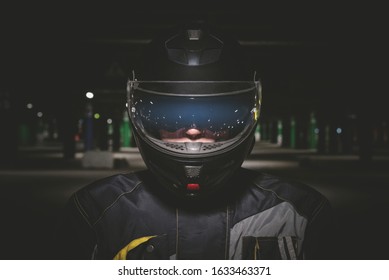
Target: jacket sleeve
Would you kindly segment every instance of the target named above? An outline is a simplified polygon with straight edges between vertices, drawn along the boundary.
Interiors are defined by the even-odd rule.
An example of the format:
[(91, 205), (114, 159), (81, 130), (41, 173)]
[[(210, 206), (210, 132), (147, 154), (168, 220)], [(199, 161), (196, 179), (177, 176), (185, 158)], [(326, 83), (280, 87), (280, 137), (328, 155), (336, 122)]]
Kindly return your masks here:
[(88, 259), (92, 259), (95, 247), (96, 247), (96, 236), (87, 214), (79, 202), (77, 192), (71, 196), (58, 219), (53, 239), (53, 246), (52, 250), (54, 259), (70, 259), (75, 260)]
[(327, 260), (334, 259), (335, 254), (335, 241), (334, 237), (335, 227), (333, 216), (333, 212), (330, 204), (327, 199), (323, 199), (322, 203), (318, 206), (316, 210), (313, 214), (307, 226), (305, 234), (305, 240), (303, 246), (303, 259), (322, 260)]

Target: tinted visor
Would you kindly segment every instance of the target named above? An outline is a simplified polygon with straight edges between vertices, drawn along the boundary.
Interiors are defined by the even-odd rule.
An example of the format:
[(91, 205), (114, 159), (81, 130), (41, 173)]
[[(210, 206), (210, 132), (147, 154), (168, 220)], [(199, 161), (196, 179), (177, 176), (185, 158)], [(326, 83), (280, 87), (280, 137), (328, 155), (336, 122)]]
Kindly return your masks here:
[(167, 142), (219, 142), (226, 141), (236, 138), (240, 138), (256, 124), (259, 112), (260, 96), (259, 85), (255, 82), (129, 82), (128, 99), (128, 105), (131, 119), (137, 130), (146, 137)]

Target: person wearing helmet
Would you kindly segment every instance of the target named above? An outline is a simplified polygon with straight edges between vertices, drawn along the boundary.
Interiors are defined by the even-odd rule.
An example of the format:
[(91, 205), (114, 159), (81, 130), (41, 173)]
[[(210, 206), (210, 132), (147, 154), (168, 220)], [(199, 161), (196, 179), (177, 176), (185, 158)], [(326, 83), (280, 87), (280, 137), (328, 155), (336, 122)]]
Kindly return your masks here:
[(73, 194), (69, 200), (59, 230), (58, 242), (62, 245), (56, 258), (67, 259), (329, 259), (330, 247), (331, 209), (327, 199), (312, 188), (300, 183), (292, 183), (273, 176), (242, 168), (242, 163), (253, 148), (255, 129), (259, 119), (261, 104), (261, 85), (254, 71), (248, 67), (242, 56), (238, 42), (202, 26), (188, 26), (155, 39), (147, 47), (140, 63), (132, 72), (127, 85), (127, 107), (137, 146), (147, 167), (146, 170), (117, 175), (94, 182)]

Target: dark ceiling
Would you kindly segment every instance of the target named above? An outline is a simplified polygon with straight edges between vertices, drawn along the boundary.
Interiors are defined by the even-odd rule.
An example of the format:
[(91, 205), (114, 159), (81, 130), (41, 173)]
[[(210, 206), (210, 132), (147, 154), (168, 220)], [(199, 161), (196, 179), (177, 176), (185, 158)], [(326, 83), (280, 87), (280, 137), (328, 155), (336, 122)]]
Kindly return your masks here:
[(375, 7), (339, 5), (332, 6), (320, 5), (280, 5), (259, 1), (237, 1), (229, 5), (222, 1), (181, 1), (180, 5), (166, 1), (140, 3), (129, 2), (125, 5), (84, 5), (63, 6), (57, 5), (39, 7), (34, 4), (18, 7), (14, 5), (2, 10), (1, 24), (2, 28), (1, 65), (2, 87), (23, 98), (37, 98), (51, 106), (52, 102), (71, 94), (78, 94), (87, 90), (123, 90), (132, 64), (142, 47), (161, 31), (188, 20), (201, 20), (230, 33), (240, 41), (258, 68), (264, 88), (264, 97), (271, 103), (284, 98), (286, 106), (277, 108), (282, 111), (292, 100), (300, 104), (336, 97), (344, 105), (356, 91), (360, 95), (362, 79), (382, 80), (382, 73), (374, 71), (382, 58), (386, 44), (384, 38), (385, 20)]

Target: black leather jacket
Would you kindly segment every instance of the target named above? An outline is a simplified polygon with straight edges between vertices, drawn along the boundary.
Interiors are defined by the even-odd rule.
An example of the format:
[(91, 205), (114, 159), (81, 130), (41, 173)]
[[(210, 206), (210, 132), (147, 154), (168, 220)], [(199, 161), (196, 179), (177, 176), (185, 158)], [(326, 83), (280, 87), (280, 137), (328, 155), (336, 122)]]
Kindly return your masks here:
[(300, 183), (291, 183), (272, 176), (241, 168), (231, 181), (232, 188), (208, 201), (190, 205), (186, 202), (181, 203), (174, 200), (165, 193), (148, 170), (122, 175), (117, 175), (94, 182), (73, 194), (68, 203), (60, 222), (56, 237), (57, 252), (56, 259), (331, 259), (331, 210), (328, 200), (312, 188)]

